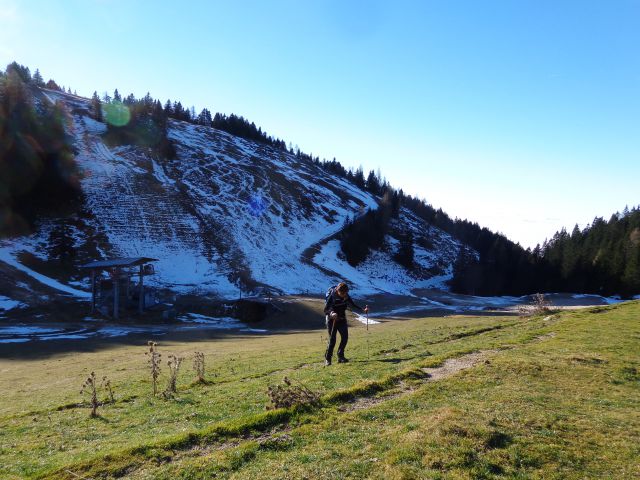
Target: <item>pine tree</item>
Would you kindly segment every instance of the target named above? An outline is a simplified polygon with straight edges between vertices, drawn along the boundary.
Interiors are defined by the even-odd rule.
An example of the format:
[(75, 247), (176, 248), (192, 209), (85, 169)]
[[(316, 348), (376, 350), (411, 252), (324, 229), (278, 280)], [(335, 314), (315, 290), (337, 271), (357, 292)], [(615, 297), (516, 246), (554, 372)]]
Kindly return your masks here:
[(94, 92), (91, 99), (91, 112), (94, 119), (101, 122), (103, 121), (102, 104), (96, 90)]
[(413, 234), (411, 230), (406, 230), (408, 231), (402, 233), (399, 239), (400, 245), (395, 257), (396, 261), (401, 265), (408, 269), (412, 269), (414, 265), (414, 257)]
[(370, 192), (375, 195), (381, 195), (381, 187), (379, 179), (373, 170), (371, 170), (368, 175), (366, 182), (366, 189)]
[(362, 166), (359, 166), (357, 170), (355, 172), (353, 176), (353, 181), (359, 188), (364, 189), (365, 187), (365, 180), (363, 172)]
[(197, 123), (201, 125), (211, 126), (212, 122), (212, 119), (210, 111), (208, 109), (204, 108), (198, 116), (197, 119)]
[(176, 100), (173, 104), (173, 117), (177, 120), (184, 120), (185, 116), (184, 113), (184, 109), (182, 106), (181, 102), (177, 101)]
[(118, 102), (122, 102), (122, 99), (120, 93), (119, 94), (117, 87), (114, 91), (113, 96), (113, 101)]
[(33, 76), (33, 83), (38, 87), (44, 87), (45, 83), (38, 69), (37, 68)]
[(6, 74), (8, 75), (14, 73), (19, 76), (22, 81), (26, 84), (28, 84), (32, 82), (31, 74), (29, 68), (21, 65), (14, 61), (6, 67)]
[(163, 108), (165, 115), (169, 117), (173, 116), (174, 112), (171, 100), (169, 99), (168, 99), (165, 104)]

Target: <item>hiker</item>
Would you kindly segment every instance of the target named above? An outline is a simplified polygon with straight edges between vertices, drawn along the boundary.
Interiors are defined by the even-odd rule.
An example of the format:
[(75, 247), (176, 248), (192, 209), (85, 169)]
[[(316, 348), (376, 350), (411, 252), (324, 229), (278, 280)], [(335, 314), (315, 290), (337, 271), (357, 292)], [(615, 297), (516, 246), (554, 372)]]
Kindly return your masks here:
[(348, 293), (348, 287), (346, 283), (342, 282), (335, 287), (330, 288), (327, 293), (324, 311), (326, 318), (327, 329), (329, 334), (328, 344), (325, 354), (325, 366), (331, 365), (334, 347), (336, 342), (337, 332), (339, 332), (341, 337), (337, 352), (338, 359), (338, 363), (345, 363), (349, 361), (344, 357), (344, 352), (348, 339), (348, 328), (346, 316), (346, 310), (349, 306), (351, 310), (355, 308), (368, 314), (369, 309), (367, 305), (363, 308), (355, 304)]

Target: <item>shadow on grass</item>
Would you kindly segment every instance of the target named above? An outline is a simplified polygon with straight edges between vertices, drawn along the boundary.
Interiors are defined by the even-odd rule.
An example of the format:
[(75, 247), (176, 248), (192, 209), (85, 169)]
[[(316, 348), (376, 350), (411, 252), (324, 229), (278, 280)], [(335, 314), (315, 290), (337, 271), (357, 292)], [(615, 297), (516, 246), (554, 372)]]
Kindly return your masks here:
[[(245, 323), (240, 327), (223, 329), (219, 327), (180, 322), (162, 323), (136, 319), (116, 321), (107, 319), (95, 321), (82, 321), (88, 314), (89, 306), (87, 302), (74, 302), (64, 308), (57, 304), (55, 308), (42, 307), (42, 311), (31, 309), (28, 315), (0, 320), (0, 327), (20, 327), (42, 329), (57, 329), (56, 334), (23, 334), (15, 336), (16, 343), (4, 343), (0, 331), (0, 359), (23, 360), (46, 359), (62, 353), (89, 353), (121, 346), (143, 346), (150, 340), (163, 343), (172, 342), (184, 343), (249, 338), (259, 336), (296, 334), (302, 332), (318, 331), (325, 335), (324, 299), (320, 297), (276, 297), (273, 302), (278, 308), (265, 319), (259, 322)], [(416, 311), (412, 317), (439, 317), (452, 314), (452, 311)], [(498, 312), (474, 312), (474, 316), (496, 316)], [(105, 329), (119, 330), (118, 336), (102, 331)], [(378, 299), (377, 309), (384, 310), (385, 304)], [(352, 328), (362, 327), (359, 323), (353, 323)], [(9, 335), (4, 335), (4, 340), (12, 340)]]

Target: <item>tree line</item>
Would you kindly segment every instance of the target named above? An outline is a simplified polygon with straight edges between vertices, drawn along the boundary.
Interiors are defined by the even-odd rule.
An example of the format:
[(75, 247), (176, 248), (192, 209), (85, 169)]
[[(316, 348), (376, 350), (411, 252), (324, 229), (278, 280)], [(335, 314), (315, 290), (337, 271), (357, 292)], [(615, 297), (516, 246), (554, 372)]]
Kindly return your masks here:
[[(607, 221), (599, 217), (581, 231), (576, 225), (571, 234), (564, 230), (559, 231), (549, 240), (531, 250), (511, 241), (503, 235), (464, 219), (452, 218), (441, 209), (436, 209), (424, 200), (404, 194), (403, 190), (392, 188), (379, 172), (370, 171), (366, 178), (361, 167), (355, 170), (346, 168), (336, 160), (324, 161), (297, 151), (298, 156), (314, 162), (329, 172), (342, 177), (369, 192), (380, 197), (380, 207), (357, 218), (348, 220), (340, 236), (341, 249), (350, 265), (355, 266), (364, 261), (369, 252), (381, 247), (386, 234), (390, 233), (390, 219), (396, 218), (401, 207), (406, 208), (428, 223), (448, 233), (471, 249), (462, 248), (453, 269), (452, 290), (458, 293), (481, 295), (523, 295), (535, 292), (577, 292), (630, 297), (640, 293), (640, 213), (637, 207), (614, 215)], [(411, 231), (394, 232), (401, 242), (395, 256), (396, 261), (409, 269), (413, 268), (414, 239)]]
[(580, 230), (576, 224), (570, 235), (565, 229), (556, 233), (552, 239), (541, 247), (535, 247), (533, 254), (534, 258), (543, 259), (554, 270), (555, 276), (548, 278), (547, 288), (557, 288), (558, 284), (564, 287), (566, 291), (575, 291), (608, 295), (619, 294), (625, 296), (631, 296), (640, 293), (640, 207), (635, 207), (630, 210), (626, 206), (622, 213), (613, 214), (608, 221), (600, 217), (596, 217), (591, 224)]
[(65, 132), (65, 113), (62, 106), (38, 99), (39, 91), (36, 87), (45, 85), (39, 70), (32, 75), (28, 68), (13, 62), (0, 72), (0, 236), (22, 233), (27, 230), (39, 212), (53, 207), (58, 208), (76, 199), (80, 193), (78, 173), (70, 140)]
[[(428, 223), (448, 233), (475, 252), (463, 248), (454, 266), (451, 288), (456, 292), (483, 295), (518, 295), (539, 291), (575, 291), (588, 293), (629, 295), (640, 293), (640, 215), (637, 208), (612, 216), (609, 222), (597, 217), (584, 231), (576, 227), (570, 235), (563, 229), (550, 240), (532, 250), (523, 248), (502, 235), (467, 220), (452, 218), (442, 210), (391, 186), (379, 171), (365, 174), (362, 168), (346, 168), (336, 159), (322, 160), (269, 135), (244, 117), (233, 114), (212, 113), (205, 107), (197, 115), (194, 108), (185, 108), (180, 101), (168, 100), (163, 104), (149, 94), (138, 100), (131, 94), (124, 98), (116, 89), (110, 97), (106, 92), (101, 99), (95, 91), (91, 100), (91, 114), (96, 120), (108, 122), (107, 137), (117, 141), (153, 148), (166, 157), (175, 157), (175, 150), (167, 135), (168, 118), (215, 128), (292, 154), (346, 180), (379, 198), (380, 207), (356, 218), (348, 219), (340, 236), (341, 248), (351, 266), (361, 263), (371, 251), (380, 248), (401, 208), (406, 208)], [(13, 62), (0, 75), (0, 197), (1, 215), (8, 218), (11, 206), (31, 211), (42, 205), (68, 200), (79, 193), (76, 167), (70, 142), (64, 131), (64, 112), (61, 106), (40, 102), (36, 108), (34, 86), (63, 91), (52, 79), (45, 83), (38, 69), (32, 76), (28, 68)], [(413, 268), (413, 232), (399, 231), (400, 244), (395, 256), (397, 261), (409, 269)], [(4, 219), (2, 228), (10, 223)]]
[[(176, 155), (167, 139), (167, 127), (168, 119), (172, 119), (219, 129), (235, 136), (266, 144), (278, 149), (288, 151), (283, 140), (270, 136), (254, 123), (241, 116), (234, 114), (227, 115), (219, 112), (212, 116), (211, 111), (204, 107), (198, 115), (193, 106), (189, 108), (184, 107), (181, 101), (174, 101), (168, 100), (163, 104), (148, 93), (142, 99), (136, 99), (132, 93), (124, 97), (115, 89), (112, 96), (105, 92), (100, 98), (95, 90), (91, 100), (93, 116), (100, 121), (106, 120), (110, 130), (119, 133), (124, 140), (146, 146), (162, 143), (161, 153), (169, 156)], [(128, 108), (130, 115), (130, 119), (128, 123), (121, 125), (115, 125), (107, 117), (110, 110), (114, 116), (118, 113), (117, 108), (122, 105)]]

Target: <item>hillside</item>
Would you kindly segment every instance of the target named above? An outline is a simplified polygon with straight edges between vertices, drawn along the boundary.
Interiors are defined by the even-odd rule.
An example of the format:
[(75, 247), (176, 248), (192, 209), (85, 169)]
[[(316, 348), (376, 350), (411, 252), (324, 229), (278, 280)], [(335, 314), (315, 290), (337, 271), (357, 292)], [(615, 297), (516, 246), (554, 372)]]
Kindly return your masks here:
[[(56, 105), (67, 113), (66, 123), (80, 173), (82, 197), (68, 213), (39, 219), (33, 234), (1, 242), (2, 257), (19, 261), (75, 288), (86, 289), (86, 282), (74, 267), (81, 263), (99, 258), (146, 256), (158, 259), (153, 284), (176, 293), (205, 293), (224, 298), (237, 296), (239, 287), (249, 293), (266, 288), (277, 293), (321, 292), (341, 278), (353, 283), (357, 293), (389, 292), (408, 293), (412, 288), (445, 287), (462, 245), (448, 234), (422, 220), (404, 207), (394, 220), (382, 247), (357, 267), (351, 267), (341, 254), (336, 235), (348, 219), (356, 219), (369, 209), (377, 209), (381, 199), (339, 176), (331, 175), (315, 163), (269, 145), (232, 136), (220, 130), (171, 119), (166, 129), (176, 154), (171, 160), (148, 148), (114, 141), (107, 133), (107, 124), (92, 119), (90, 100), (59, 91), (42, 89), (37, 101)], [(400, 236), (410, 230), (414, 238), (415, 262), (411, 272), (394, 261)]]
[(77, 268), (88, 261), (112, 257), (145, 256), (157, 258), (157, 274), (150, 279), (161, 298), (171, 301), (176, 296), (195, 295), (219, 300), (257, 294), (320, 294), (341, 278), (351, 283), (357, 295), (387, 294), (406, 295), (432, 288), (470, 295), (495, 296), (525, 296), (537, 291), (617, 296), (629, 299), (640, 293), (640, 216), (637, 207), (612, 216), (608, 222), (598, 217), (586, 228), (559, 232), (549, 241), (531, 251), (471, 221), (449, 217), (446, 213), (391, 186), (379, 173), (348, 169), (335, 160), (325, 161), (289, 147), (240, 116), (185, 109), (179, 101), (162, 104), (148, 95), (137, 100), (132, 94), (83, 98), (62, 90), (51, 80), (45, 85), (40, 75), (31, 76), (29, 69), (14, 62), (0, 76), (0, 237), (0, 294), (6, 307), (45, 305), (61, 295), (85, 298), (88, 281)]
[[(248, 337), (229, 335), (158, 338), (163, 361), (169, 353), (185, 357), (176, 395), (167, 399), (152, 395), (144, 339), (73, 351), (17, 351), (0, 359), (2, 398), (0, 402), (2, 478), (133, 478), (137, 479), (262, 478), (549, 478), (553, 479), (638, 478), (640, 369), (637, 354), (639, 302), (626, 304), (526, 318), (507, 316), (428, 318), (388, 320), (370, 327), (353, 325), (349, 364), (322, 367), (321, 331)], [(266, 387), (281, 384), (283, 376), (322, 395), (315, 406), (264, 411), (270, 402)], [(116, 403), (107, 402), (98, 409), (99, 418), (89, 418), (88, 397), (79, 394), (80, 385), (91, 371), (110, 377)], [(196, 384), (189, 366), (195, 351), (205, 352), (206, 383)], [(306, 303), (310, 315), (320, 317), (321, 302)], [(164, 365), (160, 380), (162, 390), (169, 375)], [(108, 399), (108, 393), (100, 387), (99, 399)]]

